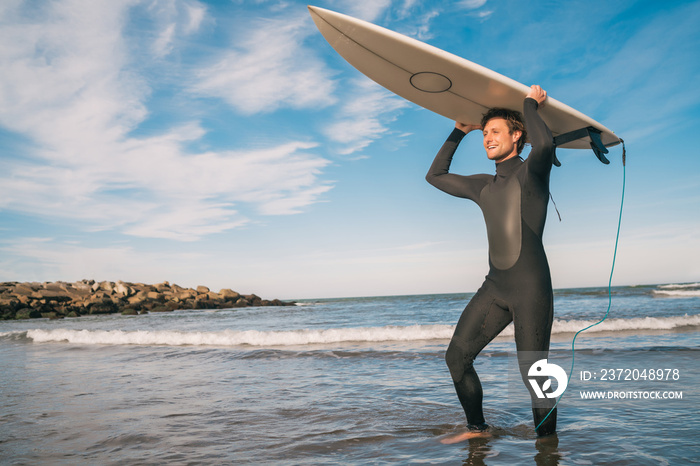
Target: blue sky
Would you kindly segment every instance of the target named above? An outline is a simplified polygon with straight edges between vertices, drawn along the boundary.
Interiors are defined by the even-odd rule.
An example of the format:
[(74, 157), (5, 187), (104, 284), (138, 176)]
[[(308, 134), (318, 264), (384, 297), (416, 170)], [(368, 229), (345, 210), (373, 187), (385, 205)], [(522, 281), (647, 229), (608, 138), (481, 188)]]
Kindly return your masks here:
[[(427, 184), (423, 176), (454, 123), (397, 97), (362, 76), (333, 51), (314, 26), (304, 3), (293, 1), (98, 0), (2, 1), (0, 8), (0, 281), (42, 281), (91, 279), (207, 286), (285, 299), (476, 291), (487, 271), (486, 233), (481, 215), (475, 204), (448, 196)], [(625, 139), (628, 151), (626, 200), (614, 285), (700, 281), (700, 164), (697, 139), (700, 113), (700, 2), (616, 1), (523, 2), (514, 0), (417, 1), (413, 0), (319, 0), (316, 5), (365, 19), (440, 47), (523, 83), (542, 85), (553, 97), (595, 118)], [(610, 272), (622, 183), (621, 149), (611, 148), (611, 166), (601, 165), (590, 151), (558, 150), (562, 166), (553, 170), (551, 190), (563, 220), (559, 221), (551, 204), (545, 239), (555, 287), (606, 286)], [(461, 145), (452, 169), (458, 173), (494, 172), (475, 134)]]

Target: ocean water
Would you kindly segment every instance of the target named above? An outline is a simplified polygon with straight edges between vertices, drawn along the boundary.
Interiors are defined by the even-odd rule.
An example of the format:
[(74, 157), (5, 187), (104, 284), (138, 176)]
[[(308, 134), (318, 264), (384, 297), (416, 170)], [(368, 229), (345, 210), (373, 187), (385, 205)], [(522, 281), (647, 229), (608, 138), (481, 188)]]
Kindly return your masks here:
[(295, 307), (186, 311), (135, 316), (93, 316), (59, 320), (0, 321), (0, 464), (413, 464), (672, 465), (699, 462), (700, 400), (700, 284), (613, 287), (612, 304), (607, 320), (578, 335), (572, 362), (573, 333), (600, 320), (608, 308), (607, 288), (555, 290), (555, 320), (549, 361), (572, 373), (566, 391), (559, 402), (558, 435), (537, 440), (532, 423), (529, 397), (519, 376), (513, 377), (514, 345), (510, 327), (485, 349), (475, 363), (485, 389), (485, 412), (493, 436), (450, 445), (440, 443), (441, 438), (461, 431), (465, 421), (443, 358), (454, 325), (471, 294), (306, 300)]

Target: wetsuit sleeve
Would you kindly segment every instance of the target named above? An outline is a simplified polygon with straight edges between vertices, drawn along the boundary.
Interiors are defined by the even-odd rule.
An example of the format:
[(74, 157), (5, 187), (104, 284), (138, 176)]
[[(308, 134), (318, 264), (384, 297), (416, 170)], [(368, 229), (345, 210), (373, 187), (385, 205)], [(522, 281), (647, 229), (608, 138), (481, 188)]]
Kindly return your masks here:
[(459, 144), (466, 134), (459, 129), (455, 128), (445, 142), (437, 154), (426, 176), (426, 180), (432, 185), (441, 190), (453, 196), (470, 199), (478, 202), (478, 194), (484, 183), (480, 183), (477, 178), (479, 175), (465, 176), (449, 173), (449, 169), (455, 152)]
[(528, 134), (532, 146), (532, 150), (528, 156), (528, 163), (530, 171), (537, 174), (544, 175), (551, 171), (554, 155), (554, 146), (552, 133), (540, 116), (537, 111), (538, 105), (537, 101), (531, 98), (526, 98), (524, 102), (524, 111), (523, 113)]

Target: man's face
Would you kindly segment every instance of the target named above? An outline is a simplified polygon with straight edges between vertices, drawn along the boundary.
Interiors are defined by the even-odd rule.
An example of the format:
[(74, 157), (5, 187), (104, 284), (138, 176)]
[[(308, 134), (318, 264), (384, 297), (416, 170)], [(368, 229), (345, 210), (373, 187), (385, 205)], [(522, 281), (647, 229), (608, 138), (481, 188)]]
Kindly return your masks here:
[(486, 123), (483, 132), (484, 137), (483, 142), (488, 158), (498, 163), (511, 157), (517, 155), (517, 142), (522, 134), (519, 130), (511, 133), (509, 128), (505, 119), (501, 118), (493, 118)]

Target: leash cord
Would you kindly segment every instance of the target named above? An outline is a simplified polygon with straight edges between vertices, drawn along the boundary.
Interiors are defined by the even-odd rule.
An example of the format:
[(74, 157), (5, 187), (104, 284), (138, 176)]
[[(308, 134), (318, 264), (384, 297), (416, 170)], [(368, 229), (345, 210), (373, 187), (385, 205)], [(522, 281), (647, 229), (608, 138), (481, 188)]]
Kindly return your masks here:
[[(612, 264), (608, 287), (608, 307), (606, 312), (601, 320), (586, 327), (580, 330), (574, 335), (571, 348), (572, 354), (572, 358), (571, 369), (567, 381), (567, 389), (573, 373), (575, 358), (575, 342), (578, 335), (583, 332), (593, 327), (602, 323), (608, 316), (611, 308), (612, 300), (612, 290), (611, 292), (613, 274), (614, 272), (619, 240), (624, 202), (626, 178), (626, 151), (624, 141), (621, 140), (623, 148), (622, 158), (623, 166), (623, 173), (622, 192), (619, 217)], [(555, 404), (546, 416), (540, 422), (535, 429), (536, 431), (545, 421), (549, 417), (565, 394), (565, 391), (557, 400)]]

